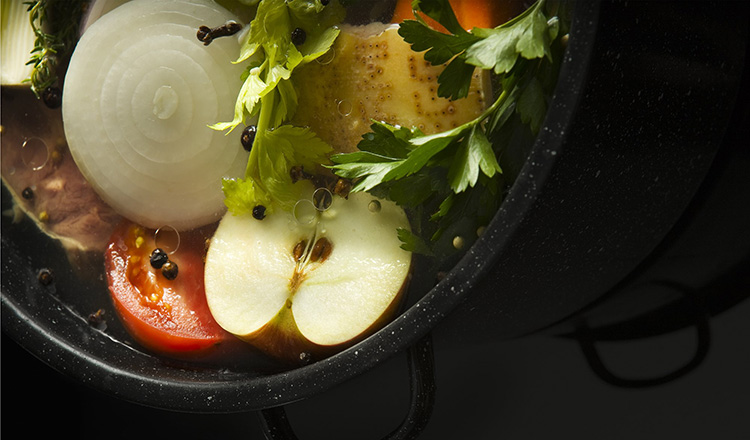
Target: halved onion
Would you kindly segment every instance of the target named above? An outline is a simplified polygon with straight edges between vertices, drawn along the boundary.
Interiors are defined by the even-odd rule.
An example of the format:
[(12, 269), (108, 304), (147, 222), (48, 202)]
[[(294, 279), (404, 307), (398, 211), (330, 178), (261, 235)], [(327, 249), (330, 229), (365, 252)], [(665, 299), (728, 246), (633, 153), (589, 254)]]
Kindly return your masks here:
[(237, 38), (219, 38), (206, 47), (195, 36), (201, 25), (215, 27), (237, 18), (210, 0), (132, 0), (102, 16), (86, 30), (73, 53), (64, 83), (63, 118), (66, 137), (73, 157), (84, 175), (103, 199), (122, 215), (146, 227), (156, 228), (166, 225), (185, 230), (217, 221), (225, 211), (221, 181), (223, 177), (243, 177), (248, 155), (241, 145), (239, 129), (229, 135), (208, 128), (210, 124), (231, 119), (237, 94), (242, 84), (241, 75), (244, 67), (232, 63), (240, 51)]

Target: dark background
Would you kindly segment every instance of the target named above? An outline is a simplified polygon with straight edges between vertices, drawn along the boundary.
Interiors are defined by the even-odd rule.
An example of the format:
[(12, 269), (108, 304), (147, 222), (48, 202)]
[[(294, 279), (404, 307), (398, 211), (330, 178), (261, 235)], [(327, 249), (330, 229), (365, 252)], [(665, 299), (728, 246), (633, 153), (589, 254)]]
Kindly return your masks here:
[[(437, 400), (432, 417), (421, 439), (530, 439), (555, 438), (600, 439), (750, 439), (750, 374), (750, 303), (745, 301), (711, 320), (712, 344), (707, 359), (690, 374), (674, 382), (648, 389), (621, 389), (603, 382), (590, 371), (575, 341), (544, 336), (535, 336), (480, 346), (445, 349), (435, 341)], [(59, 438), (66, 434), (80, 438), (127, 439), (172, 438), (199, 439), (264, 438), (256, 413), (205, 415), (172, 413), (116, 400), (68, 381), (2, 336), (2, 430), (8, 437)], [(329, 391), (287, 407), (288, 415), (300, 439), (379, 439), (399, 424), (406, 411), (409, 390), (405, 356), (397, 356), (362, 376)], [(624, 375), (661, 374), (687, 362), (695, 348), (694, 330), (688, 329), (642, 341), (602, 343), (601, 354), (615, 371)]]

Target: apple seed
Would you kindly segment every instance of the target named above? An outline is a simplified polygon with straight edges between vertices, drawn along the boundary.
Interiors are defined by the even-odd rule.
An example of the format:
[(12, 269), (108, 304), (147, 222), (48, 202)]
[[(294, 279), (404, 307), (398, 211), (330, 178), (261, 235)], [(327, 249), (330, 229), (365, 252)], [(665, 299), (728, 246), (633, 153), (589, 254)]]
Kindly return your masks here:
[(332, 251), (332, 243), (325, 237), (321, 237), (323, 238), (318, 239), (313, 247), (310, 257), (310, 262), (325, 261), (329, 257)]
[(293, 254), (294, 260), (298, 262), (301, 261), (301, 260), (304, 255), (305, 250), (307, 246), (307, 244), (306, 240), (302, 240), (296, 244), (293, 249)]

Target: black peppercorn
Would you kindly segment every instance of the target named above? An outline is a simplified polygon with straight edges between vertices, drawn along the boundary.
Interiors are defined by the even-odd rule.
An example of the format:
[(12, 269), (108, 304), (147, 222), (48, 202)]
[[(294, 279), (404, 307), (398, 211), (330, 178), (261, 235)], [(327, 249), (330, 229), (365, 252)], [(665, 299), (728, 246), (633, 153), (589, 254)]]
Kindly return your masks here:
[(169, 260), (168, 255), (164, 250), (160, 248), (156, 248), (151, 254), (150, 259), (150, 263), (153, 268), (158, 269), (162, 268)]
[(299, 28), (295, 28), (292, 32), (291, 37), (291, 41), (295, 46), (299, 46), (303, 44), (306, 40), (306, 33), (303, 29)]
[(105, 312), (103, 309), (100, 309), (95, 312), (88, 315), (88, 323), (93, 327), (102, 330), (106, 329), (106, 325)]
[(165, 278), (169, 280), (173, 280), (177, 277), (178, 273), (178, 268), (177, 264), (170, 260), (166, 261), (160, 270), (162, 270), (162, 274)]
[(246, 151), (250, 152), (254, 143), (257, 131), (257, 127), (255, 125), (251, 125), (246, 127), (243, 131), (241, 135), (241, 142), (243, 146)]
[(29, 200), (33, 199), (34, 195), (34, 193), (33, 191), (29, 186), (22, 191), (22, 197), (25, 199)]
[(328, 5), (330, 1), (328, 0), (321, 0), (321, 4), (324, 6)]
[(44, 268), (45, 269), (41, 269), (38, 273), (38, 280), (41, 284), (46, 286), (51, 284), (54, 280), (53, 274), (52, 274), (51, 270)]
[(258, 205), (253, 208), (252, 214), (254, 218), (258, 220), (263, 220), (261, 219), (265, 218), (266, 212), (266, 207), (262, 205)]
[(60, 107), (62, 103), (62, 91), (57, 87), (50, 86), (45, 89), (42, 94), (42, 99), (47, 107), (55, 109)]
[(307, 365), (311, 363), (312, 361), (312, 357), (311, 353), (307, 352), (301, 352), (299, 355), (299, 359), (301, 364), (303, 365)]

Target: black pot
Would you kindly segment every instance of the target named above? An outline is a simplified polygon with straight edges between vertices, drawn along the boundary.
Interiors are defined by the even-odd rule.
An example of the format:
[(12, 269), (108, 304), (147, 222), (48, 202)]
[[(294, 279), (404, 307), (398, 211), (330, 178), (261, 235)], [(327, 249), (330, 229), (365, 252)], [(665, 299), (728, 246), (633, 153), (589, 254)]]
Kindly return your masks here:
[[(154, 357), (122, 341), (127, 339), (114, 325), (103, 332), (92, 327), (85, 318), (92, 310), (112, 307), (81, 298), (100, 298), (101, 280), (84, 285), (66, 263), (62, 251), (42, 241), (31, 224), (11, 225), (2, 221), (2, 330), (41, 360), (76, 381), (129, 401), (177, 411), (228, 412), (275, 408), (316, 394), (366, 371), (394, 355), (414, 347), (414, 365), (428, 366), (430, 334), (454, 343), (471, 343), (543, 332), (577, 332), (599, 304), (614, 296), (631, 299), (628, 319), (671, 303), (675, 296), (653, 297), (626, 294), (633, 278), (685, 216), (711, 170), (731, 122), (741, 84), (748, 36), (748, 8), (739, 3), (576, 3), (569, 44), (556, 92), (545, 124), (505, 202), (481, 238), (444, 279), (382, 330), (346, 351), (310, 365), (284, 372), (191, 366)], [(736, 257), (703, 273), (695, 283), (700, 283), (733, 266), (749, 249), (744, 241)], [(56, 282), (48, 287), (37, 282), (37, 269), (52, 268)]]

